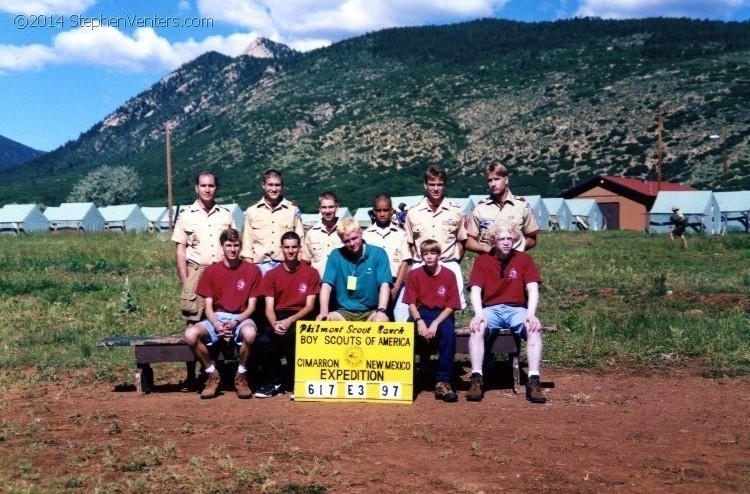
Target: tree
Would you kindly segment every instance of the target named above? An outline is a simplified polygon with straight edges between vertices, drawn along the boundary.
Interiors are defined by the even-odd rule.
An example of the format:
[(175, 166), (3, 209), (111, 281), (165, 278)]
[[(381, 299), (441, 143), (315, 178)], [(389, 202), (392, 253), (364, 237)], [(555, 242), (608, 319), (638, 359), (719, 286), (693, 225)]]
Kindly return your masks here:
[(110, 166), (106, 165), (93, 170), (76, 184), (67, 199), (68, 202), (93, 202), (99, 207), (133, 202), (138, 193), (142, 181), (134, 168), (126, 166)]

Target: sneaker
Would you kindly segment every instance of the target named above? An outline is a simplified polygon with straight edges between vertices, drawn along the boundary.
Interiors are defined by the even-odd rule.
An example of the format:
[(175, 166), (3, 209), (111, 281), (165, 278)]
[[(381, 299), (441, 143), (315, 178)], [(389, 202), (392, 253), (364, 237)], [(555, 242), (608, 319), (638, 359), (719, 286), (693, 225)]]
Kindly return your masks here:
[(200, 395), (201, 399), (209, 399), (214, 398), (217, 396), (220, 383), (220, 375), (218, 370), (214, 370), (208, 377), (206, 384), (203, 390)]
[(530, 402), (535, 403), (546, 403), (546, 397), (543, 392), (541, 386), (540, 381), (538, 377), (531, 377), (528, 381), (526, 385), (526, 397)]
[(448, 382), (438, 382), (435, 386), (435, 398), (447, 402), (457, 402), (458, 398), (457, 394), (453, 390)]
[(267, 398), (275, 396), (281, 393), (281, 384), (269, 384), (264, 385), (256, 391), (255, 396), (258, 398)]
[(248, 399), (252, 397), (252, 392), (249, 387), (247, 377), (247, 373), (243, 373), (237, 372), (235, 378), (235, 386), (238, 398), (243, 399)]
[(470, 388), (466, 395), (466, 399), (469, 401), (481, 401), (483, 398), (483, 378), (481, 374), (472, 374)]

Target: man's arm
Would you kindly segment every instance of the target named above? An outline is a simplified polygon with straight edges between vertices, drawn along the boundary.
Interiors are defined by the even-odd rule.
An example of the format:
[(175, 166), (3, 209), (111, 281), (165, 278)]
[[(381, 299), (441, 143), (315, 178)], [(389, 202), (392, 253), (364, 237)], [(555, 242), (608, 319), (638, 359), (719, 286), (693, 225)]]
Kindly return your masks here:
[(265, 296), (265, 313), (268, 323), (272, 326), (274, 326), (276, 322), (275, 309), (274, 310), (275, 304), (275, 298), (271, 296)]
[(393, 287), (390, 291), (390, 299), (395, 301), (399, 291), (405, 280), (409, 270), (409, 263), (405, 260), (401, 262)]
[(539, 300), (538, 282), (530, 282), (525, 285), (528, 303), (527, 304), (527, 312), (525, 320), (525, 327), (527, 331), (532, 332), (541, 330), (541, 324), (539, 320), (536, 316), (536, 312)]
[(183, 287), (186, 286), (188, 280), (186, 252), (187, 248), (185, 244), (177, 243), (176, 246), (176, 262), (178, 274), (181, 283)]
[(480, 242), (475, 238), (469, 235), (466, 240), (465, 247), (466, 251), (474, 252), (479, 254), (486, 253), (490, 252), (492, 246)]
[(524, 251), (527, 251), (531, 249), (536, 246), (537, 242), (537, 235), (535, 232), (534, 234), (524, 235), (525, 240)]
[(242, 233), (242, 248), (240, 254), (241, 258), (251, 263), (255, 262), (253, 255), (253, 245), (254, 239), (250, 216), (250, 208), (247, 209), (245, 216), (245, 222), (244, 229)]
[(240, 314), (235, 318), (238, 324), (250, 318), (256, 308), (257, 304), (257, 298), (253, 296), (248, 299), (248, 305), (247, 309)]
[(316, 318), (316, 320), (320, 320), (327, 319), (329, 312), (330, 294), (331, 296), (332, 286), (326, 283), (323, 283), (320, 288), (319, 303), (320, 301), (320, 312)]
[(471, 286), (471, 293), (470, 295), (472, 307), (474, 312), (474, 316), (470, 323), (470, 332), (478, 332), (482, 330), (481, 326), (486, 324), (486, 319), (483, 314), (482, 300), (481, 297), (482, 289), (478, 286)]
[[(390, 297), (390, 283), (382, 283), (379, 288), (378, 303), (378, 309), (383, 309), (387, 308)], [(384, 313), (380, 311), (375, 311), (368, 319), (369, 321), (374, 322), (389, 322), (388, 316)], [(322, 301), (321, 306), (322, 308)]]
[(314, 308), (316, 295), (308, 295), (306, 298), (306, 302), (304, 307), (290, 316), (282, 320), (278, 321), (274, 324), (275, 332), (278, 334), (286, 334), (290, 327), (298, 321), (308, 315)]
[(440, 324), (451, 315), (455, 311), (451, 308), (446, 306), (441, 312), (432, 322), (427, 329), (426, 336), (425, 336), (428, 340), (436, 336), (437, 331)]

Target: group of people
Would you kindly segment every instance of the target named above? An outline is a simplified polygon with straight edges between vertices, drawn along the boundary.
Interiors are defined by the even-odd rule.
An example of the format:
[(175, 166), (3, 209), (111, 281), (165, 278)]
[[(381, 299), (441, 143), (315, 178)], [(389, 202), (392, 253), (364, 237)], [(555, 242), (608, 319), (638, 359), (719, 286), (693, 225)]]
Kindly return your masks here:
[[(318, 195), (320, 221), (304, 232), (300, 210), (283, 196), (284, 180), (279, 170), (267, 170), (262, 179), (263, 198), (246, 209), (244, 231), (240, 234), (227, 209), (216, 204), (217, 177), (210, 171), (198, 173), (195, 188), (198, 200), (180, 210), (172, 239), (176, 243), (178, 272), (182, 286), (181, 307), (187, 326), (184, 337), (208, 377), (200, 398), (217, 397), (221, 378), (208, 348), (222, 340), (233, 342), (238, 348), (239, 363), (234, 383), (239, 399), (254, 396), (246, 375), (252, 354), (260, 366), (263, 383), (254, 393), (259, 399), (274, 396), (293, 386), (296, 321), (307, 319), (338, 321), (413, 322), (416, 328), (415, 343), (424, 370), (435, 346), (439, 353), (434, 377), (436, 398), (450, 402), (459, 400), (452, 384), (455, 349), (455, 311), (466, 308), (461, 263), (467, 250), (478, 254), (468, 279), (472, 311), (469, 345), (472, 374), (466, 400), (480, 401), (484, 392), (483, 371), (485, 348), (502, 328), (508, 328), (527, 341), (528, 371), (527, 398), (534, 403), (546, 402), (539, 378), (542, 349), (542, 326), (536, 315), (541, 278), (532, 258), (525, 251), (535, 247), (539, 230), (528, 202), (510, 193), (508, 171), (500, 162), (487, 165), (485, 176), (490, 192), (466, 219), (458, 205), (446, 200), (447, 173), (439, 167), (429, 167), (424, 174), (425, 197), (406, 211), (395, 211), (388, 193), (373, 198), (372, 225), (363, 230), (355, 220), (337, 217), (339, 204), (335, 193), (328, 191)], [(286, 373), (280, 364), (283, 356), (288, 364)]]

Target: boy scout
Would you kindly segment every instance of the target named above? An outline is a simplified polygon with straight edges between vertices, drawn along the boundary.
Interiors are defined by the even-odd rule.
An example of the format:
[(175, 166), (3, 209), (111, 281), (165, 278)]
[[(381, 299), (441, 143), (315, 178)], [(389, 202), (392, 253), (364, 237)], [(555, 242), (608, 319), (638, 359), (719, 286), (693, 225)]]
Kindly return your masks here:
[(498, 162), (494, 162), (487, 166), (485, 175), (490, 192), (490, 196), (480, 201), (476, 206), (470, 218), (467, 229), (466, 249), (480, 254), (490, 251), (493, 247), (487, 236), (488, 228), (497, 220), (508, 220), (518, 225), (522, 235), (514, 246), (515, 250), (520, 251), (529, 250), (535, 246), (539, 228), (535, 220), (531, 206), (522, 198), (514, 196), (508, 188), (509, 181), (507, 168)]
[(225, 208), (216, 204), (214, 199), (218, 184), (215, 175), (209, 171), (201, 171), (196, 178), (195, 191), (198, 197), (192, 205), (181, 208), (175, 226), (172, 239), (176, 244), (176, 261), (178, 273), (182, 287), (181, 306), (182, 314), (188, 325), (202, 320), (205, 304), (203, 297), (196, 295), (195, 290), (203, 270), (210, 265), (223, 259), (222, 247), (219, 239), (222, 231), (228, 228), (237, 228), (229, 211)]
[(391, 221), (392, 204), (391, 197), (384, 193), (375, 197), (373, 204), (373, 210), (375, 217), (375, 222), (363, 232), (362, 237), (367, 244), (382, 247), (388, 256), (393, 280), (393, 285), (391, 289), (391, 301), (390, 306), (394, 322), (406, 321), (409, 316), (408, 306), (402, 302), (405, 286), (405, 282), (411, 260), (409, 245), (404, 231)]
[(404, 226), (414, 261), (412, 270), (422, 266), (421, 255), (419, 247), (424, 240), (431, 239), (436, 241), (444, 248), (438, 259), (442, 264), (456, 275), (462, 309), (466, 307), (463, 277), (460, 268), (460, 263), (464, 253), (464, 246), (467, 237), (463, 214), (459, 206), (444, 199), (447, 183), (447, 176), (446, 171), (438, 167), (432, 166), (425, 172), (424, 178), (425, 198), (408, 210)]
[(271, 168), (264, 173), (262, 183), (264, 195), (259, 201), (247, 208), (242, 243), (241, 258), (255, 264), (260, 268), (263, 275), (272, 268), (277, 266), (283, 258), (280, 247), (280, 238), (286, 231), (293, 231), (302, 236), (304, 231), (301, 219), (301, 212), (293, 203), (283, 197), (283, 178), (281, 172)]
[(309, 263), (317, 270), (321, 277), (325, 269), (326, 262), (331, 251), (342, 246), (341, 240), (337, 232), (337, 227), (339, 219), (337, 215), (339, 204), (337, 197), (333, 192), (327, 191), (319, 195), (318, 201), (321, 220), (313, 226), (306, 232), (300, 253), (300, 259)]

